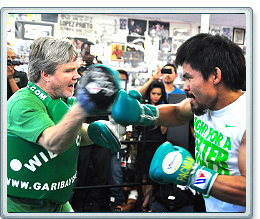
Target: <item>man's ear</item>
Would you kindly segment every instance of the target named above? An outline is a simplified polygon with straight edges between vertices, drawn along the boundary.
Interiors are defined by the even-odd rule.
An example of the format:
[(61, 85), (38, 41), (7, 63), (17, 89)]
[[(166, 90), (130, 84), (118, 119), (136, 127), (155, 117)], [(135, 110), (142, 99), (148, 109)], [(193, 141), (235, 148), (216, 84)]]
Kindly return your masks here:
[(45, 71), (41, 71), (41, 77), (44, 81), (49, 82), (50, 77), (51, 75), (46, 73)]
[(215, 85), (216, 84), (220, 83), (221, 79), (221, 70), (217, 67), (215, 67), (215, 71), (213, 75), (214, 75), (213, 81)]

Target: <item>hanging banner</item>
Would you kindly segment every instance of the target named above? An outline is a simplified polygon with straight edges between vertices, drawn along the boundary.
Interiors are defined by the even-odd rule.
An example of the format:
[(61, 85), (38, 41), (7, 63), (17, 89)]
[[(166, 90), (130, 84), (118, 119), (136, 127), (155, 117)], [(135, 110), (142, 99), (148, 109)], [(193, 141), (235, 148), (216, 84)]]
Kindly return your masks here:
[(89, 15), (85, 15), (67, 14), (59, 14), (58, 22), (59, 24), (58, 26), (59, 30), (59, 34), (64, 36), (79, 37), (86, 38), (90, 40), (92, 39), (93, 27), (93, 17)]

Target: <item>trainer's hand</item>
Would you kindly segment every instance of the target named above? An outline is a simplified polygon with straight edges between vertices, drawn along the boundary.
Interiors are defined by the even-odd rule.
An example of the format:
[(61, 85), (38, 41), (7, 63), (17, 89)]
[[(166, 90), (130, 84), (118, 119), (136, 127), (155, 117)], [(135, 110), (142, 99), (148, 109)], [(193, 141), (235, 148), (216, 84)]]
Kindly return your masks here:
[(161, 184), (174, 183), (176, 184), (188, 186), (203, 194), (209, 194), (212, 186), (218, 174), (213, 170), (196, 164), (194, 160), (190, 154), (187, 150), (183, 148), (178, 146), (174, 146), (169, 142), (165, 142), (157, 149), (150, 164), (149, 173), (150, 178), (154, 181)]
[(90, 71), (86, 72), (79, 82), (79, 84), (77, 87), (76, 96), (79, 103), (82, 108), (90, 115), (99, 114), (107, 112), (112, 104), (117, 94), (120, 89), (120, 80), (118, 72), (109, 67), (104, 65), (96, 64)]
[(135, 90), (130, 90), (128, 95), (124, 90), (120, 90), (118, 94), (112, 107), (112, 115), (115, 122), (117, 123), (125, 126), (130, 125), (134, 125), (151, 126), (155, 125), (157, 120), (159, 116), (159, 111), (155, 106), (146, 104), (142, 104), (140, 103), (141, 99), (141, 96), (139, 92)]

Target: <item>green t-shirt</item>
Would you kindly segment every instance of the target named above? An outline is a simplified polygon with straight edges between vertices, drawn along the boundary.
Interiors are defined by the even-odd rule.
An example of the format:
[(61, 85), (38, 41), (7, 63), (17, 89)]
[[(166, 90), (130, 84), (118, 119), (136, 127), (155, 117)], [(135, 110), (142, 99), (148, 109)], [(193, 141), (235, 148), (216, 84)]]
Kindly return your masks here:
[[(7, 177), (8, 195), (14, 197), (21, 198), (18, 200), (37, 199), (37, 203), (43, 200), (53, 202), (58, 204), (65, 204), (69, 199), (71, 195), (76, 175), (78, 152), (77, 139), (71, 147), (61, 154), (57, 155), (48, 151), (36, 143), (41, 133), (47, 128), (56, 124), (62, 117), (73, 103), (67, 105), (61, 100), (53, 100), (48, 96), (48, 104), (43, 97), (47, 97), (37, 86), (32, 84), (31, 89), (25, 88), (18, 91), (9, 99), (7, 107), (7, 130), (8, 134), (7, 145)], [(11, 207), (16, 208), (14, 202)], [(37, 92), (43, 96), (37, 96)], [(8, 203), (12, 203), (11, 198)]]
[(51, 126), (55, 125), (49, 116), (46, 107), (42, 101), (27, 88), (21, 89), (14, 95), (8, 100), (7, 109), (7, 131), (22, 138), (31, 142), (36, 143), (39, 136), (45, 129)]

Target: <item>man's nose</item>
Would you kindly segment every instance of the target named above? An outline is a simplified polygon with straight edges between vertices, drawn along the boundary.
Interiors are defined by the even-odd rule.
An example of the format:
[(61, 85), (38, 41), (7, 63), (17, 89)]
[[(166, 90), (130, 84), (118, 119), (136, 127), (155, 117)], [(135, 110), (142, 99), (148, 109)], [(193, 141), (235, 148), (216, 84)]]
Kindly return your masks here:
[(76, 80), (82, 77), (80, 75), (76, 70), (76, 74), (74, 74), (72, 79), (75, 80)]
[(189, 91), (190, 89), (190, 85), (186, 84), (185, 84), (183, 88), (184, 91)]

